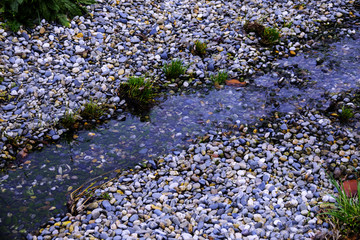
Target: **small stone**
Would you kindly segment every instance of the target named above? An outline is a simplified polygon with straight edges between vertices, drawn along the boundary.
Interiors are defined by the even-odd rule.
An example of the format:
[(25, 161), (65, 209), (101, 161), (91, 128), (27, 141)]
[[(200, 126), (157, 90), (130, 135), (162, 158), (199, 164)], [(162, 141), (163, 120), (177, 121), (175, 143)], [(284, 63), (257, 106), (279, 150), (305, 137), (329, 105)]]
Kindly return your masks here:
[(280, 128), (282, 130), (287, 130), (288, 128), (286, 124), (285, 123), (281, 125)]
[(4, 112), (5, 111), (10, 111), (16, 108), (16, 106), (12, 104), (9, 104), (3, 107)]
[(100, 213), (104, 210), (101, 208), (97, 208), (95, 209), (91, 212), (92, 218), (93, 219), (97, 219), (100, 215)]
[[(123, 63), (127, 61), (127, 57), (123, 56), (118, 60), (120, 63)], [(124, 69), (120, 69), (120, 71), (122, 70)], [(122, 75), (122, 74), (121, 73), (121, 75)]]
[(77, 73), (81, 70), (77, 67), (74, 67), (72, 70), (73, 73)]
[(53, 135), (52, 138), (53, 140), (57, 140), (61, 137), (58, 135)]
[(140, 42), (140, 38), (139, 40), (136, 36), (134, 38), (133, 36), (130, 40), (131, 43), (139, 43)]

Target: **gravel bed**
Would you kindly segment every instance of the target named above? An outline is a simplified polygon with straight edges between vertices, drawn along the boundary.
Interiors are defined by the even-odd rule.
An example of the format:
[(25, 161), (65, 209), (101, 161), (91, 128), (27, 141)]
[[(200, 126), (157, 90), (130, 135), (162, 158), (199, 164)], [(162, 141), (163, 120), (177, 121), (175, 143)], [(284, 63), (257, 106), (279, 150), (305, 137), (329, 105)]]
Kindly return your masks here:
[[(0, 80), (0, 138), (1, 159), (13, 159), (20, 150), (31, 150), (31, 145), (42, 140), (55, 141), (67, 130), (55, 127), (66, 111), (76, 111), (91, 99), (102, 105), (122, 107), (125, 102), (117, 96), (116, 91), (120, 83), (126, 81), (128, 76), (134, 75), (138, 76), (146, 74), (162, 84), (177, 88), (188, 88), (209, 83), (209, 75), (223, 69), (228, 70), (231, 77), (238, 78), (255, 74), (260, 69), (270, 71), (274, 58), (290, 56), (309, 48), (316, 42), (312, 37), (328, 33), (321, 28), (328, 23), (335, 24), (340, 35), (353, 35), (354, 30), (339, 27), (344, 22), (360, 16), (353, 8), (352, 1), (267, 1), (263, 0), (249, 1), (149, 1), (122, 0), (112, 1), (98, 0), (97, 4), (88, 7), (90, 14), (86, 17), (76, 17), (71, 22), (71, 27), (67, 28), (42, 21), (40, 26), (32, 30), (22, 30), (17, 33), (9, 33), (0, 28)], [(243, 27), (246, 21), (261, 21), (265, 26), (276, 27), (281, 33), (281, 41), (273, 49), (260, 46), (258, 37), (244, 32)], [(161, 68), (164, 62), (175, 58), (181, 59), (190, 66), (187, 72), (192, 78), (188, 81), (171, 83), (165, 80)], [(195, 40), (207, 41), (208, 53), (203, 59), (190, 53)], [(109, 108), (103, 118), (110, 118), (114, 113), (114, 108)], [(14, 139), (19, 147), (9, 144)], [(30, 143), (23, 149), (25, 143)]]
[[(352, 1), (329, 0), (281, 1), (254, 0), (250, 1), (172, 1), (128, 0), (106, 1), (98, 0), (98, 4), (89, 6), (90, 16), (73, 18), (70, 29), (44, 22), (37, 29), (12, 34), (0, 29), (1, 48), (0, 73), (3, 79), (0, 84), (0, 93), (11, 98), (0, 102), (1, 159), (12, 159), (17, 152), (6, 143), (11, 139), (21, 136), (20, 141), (58, 140), (66, 130), (55, 127), (66, 111), (75, 111), (92, 98), (102, 105), (124, 106), (125, 102), (116, 95), (116, 88), (131, 75), (141, 76), (146, 74), (162, 84), (178, 88), (190, 88), (209, 83), (209, 75), (223, 69), (227, 70), (232, 78), (251, 76), (260, 70), (269, 71), (275, 58), (292, 56), (317, 44), (313, 37), (327, 33), (322, 26), (328, 24), (338, 26), (342, 23), (360, 16), (353, 8)], [(95, 192), (95, 196), (106, 196), (107, 200), (96, 200), (82, 208), (78, 202), (79, 214), (54, 217), (37, 235), (28, 234), (27, 239), (260, 239), (309, 239), (317, 235), (329, 232), (330, 225), (317, 217), (321, 202), (335, 202), (329, 194), (333, 189), (326, 176), (327, 169), (348, 172), (351, 166), (359, 169), (358, 132), (333, 124), (331, 120), (314, 109), (300, 114), (292, 113), (271, 122), (264, 121), (250, 132), (248, 128), (210, 131), (201, 141), (180, 152), (161, 157), (157, 162), (149, 162), (151, 169), (138, 167), (133, 171), (125, 171), (114, 181)], [(256, 35), (244, 33), (243, 27), (246, 22), (260, 20), (264, 25), (278, 28), (282, 36), (280, 43), (271, 48), (262, 47)], [(187, 72), (192, 78), (187, 81), (171, 83), (164, 79), (161, 68), (164, 62), (178, 57), (190, 66)], [(191, 53), (195, 40), (207, 41), (208, 55), (202, 58)], [(354, 29), (340, 28), (337, 32), (343, 36), (354, 34)], [(108, 108), (105, 119), (115, 114), (113, 108)], [(342, 170), (338, 165), (346, 165)]]
[(156, 162), (149, 162), (152, 168), (143, 168), (139, 166), (133, 171), (127, 171), (101, 189), (95, 190), (95, 196), (107, 196), (107, 200), (96, 200), (82, 207), (83, 198), (77, 204), (80, 214), (53, 217), (37, 237), (29, 234), (27, 239), (197, 239), (306, 239), (330, 233), (330, 226), (317, 215), (322, 203), (336, 201), (330, 194), (334, 188), (328, 181), (328, 165), (337, 164), (345, 165), (349, 174), (352, 167), (360, 170), (358, 165), (359, 155), (359, 127), (356, 132), (333, 123), (328, 118), (314, 110), (299, 114), (292, 113), (269, 122), (263, 120), (255, 129), (240, 128), (225, 130), (210, 131), (201, 141), (180, 152), (160, 157)]

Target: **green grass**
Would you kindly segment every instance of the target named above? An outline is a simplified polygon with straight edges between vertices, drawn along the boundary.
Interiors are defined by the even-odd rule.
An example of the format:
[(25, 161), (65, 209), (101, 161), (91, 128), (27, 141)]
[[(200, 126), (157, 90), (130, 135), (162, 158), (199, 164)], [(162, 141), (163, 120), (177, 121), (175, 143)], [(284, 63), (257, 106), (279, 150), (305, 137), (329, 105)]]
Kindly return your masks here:
[(0, 0), (0, 12), (2, 16), (6, 19), (6, 25), (14, 32), (18, 31), (21, 25), (32, 27), (36, 24), (39, 24), (43, 18), (50, 22), (55, 21), (69, 27), (70, 23), (69, 19), (72, 19), (74, 16), (86, 14), (87, 12), (85, 5), (93, 4), (97, 2), (94, 0)]
[(264, 30), (263, 34), (261, 36), (261, 40), (260, 42), (264, 45), (271, 46), (278, 42), (280, 38), (280, 34), (278, 30), (276, 28), (266, 27)]
[(101, 199), (107, 200), (111, 200), (111, 198), (108, 192), (106, 192), (102, 193), (99, 197)]
[(186, 72), (187, 68), (188, 67), (184, 66), (182, 60), (176, 59), (174, 60), (172, 60), (170, 64), (165, 63), (165, 64), (163, 67), (163, 71), (167, 79), (175, 79)]
[(226, 83), (225, 82), (228, 78), (228, 73), (225, 71), (221, 71), (216, 74), (217, 75), (212, 75), (210, 78), (213, 83), (222, 85), (222, 84)]
[(77, 115), (72, 112), (68, 111), (66, 111), (64, 116), (60, 119), (60, 123), (64, 128), (69, 129), (71, 130), (75, 128), (75, 126), (77, 119)]
[(128, 103), (135, 105), (144, 105), (148, 104), (152, 102), (154, 97), (154, 92), (152, 83), (148, 81), (146, 81), (144, 77), (129, 77), (128, 81), (125, 83), (121, 84), (119, 89), (120, 97), (124, 97)]
[(291, 21), (287, 23), (284, 23), (283, 26), (289, 28), (292, 26), (293, 22)]
[(336, 188), (338, 192), (338, 196), (333, 196), (337, 202), (327, 204), (327, 211), (320, 214), (330, 216), (330, 219), (334, 225), (340, 232), (343, 236), (355, 236), (360, 237), (360, 203), (359, 199), (360, 193), (360, 182), (357, 180), (358, 186), (358, 192), (357, 196), (352, 198), (347, 196), (345, 191), (342, 186), (341, 188), (334, 178), (330, 177), (330, 181)]
[(207, 49), (207, 44), (199, 40), (195, 41), (194, 49), (194, 53), (199, 56), (202, 57), (206, 55)]
[(263, 25), (255, 21), (256, 22), (246, 22), (244, 26), (244, 30), (249, 33), (249, 32), (253, 32), (259, 37), (261, 37), (260, 43), (265, 46), (271, 46), (278, 42), (280, 38), (280, 34), (278, 30), (275, 28), (270, 27), (266, 27)]
[(83, 109), (80, 113), (80, 116), (84, 119), (92, 120), (94, 119), (96, 120), (100, 118), (104, 113), (102, 109), (102, 108), (92, 101), (91, 101), (89, 102), (88, 102), (83, 105)]
[(343, 106), (340, 113), (338, 114), (339, 118), (340, 121), (342, 122), (346, 122), (350, 120), (354, 115), (354, 114), (352, 110), (353, 109), (348, 108), (345, 106)]
[(6, 91), (1, 91), (0, 89), (0, 103), (4, 102), (8, 102), (15, 98), (16, 97), (11, 95)]

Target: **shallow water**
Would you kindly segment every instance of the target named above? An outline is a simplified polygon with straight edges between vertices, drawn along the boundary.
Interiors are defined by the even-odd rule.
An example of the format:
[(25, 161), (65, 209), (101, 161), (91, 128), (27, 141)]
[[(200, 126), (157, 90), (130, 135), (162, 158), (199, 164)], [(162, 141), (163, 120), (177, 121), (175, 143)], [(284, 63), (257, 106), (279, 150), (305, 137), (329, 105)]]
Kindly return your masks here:
[[(3, 174), (0, 178), (0, 200), (2, 209), (0, 213), (1, 222), (0, 231), (0, 237), (10, 235), (16, 236), (19, 232), (32, 231), (57, 213), (66, 213), (66, 195), (86, 181), (101, 174), (114, 169), (131, 167), (145, 159), (151, 159), (162, 154), (179, 151), (194, 137), (203, 135), (210, 130), (216, 130), (216, 126), (230, 124), (240, 124), (253, 122), (258, 118), (268, 115), (273, 111), (284, 112), (296, 111), (299, 107), (314, 106), (325, 108), (328, 101), (324, 96), (325, 92), (334, 93), (360, 86), (360, 41), (348, 39), (332, 45), (326, 52), (312, 51), (298, 56), (278, 61), (280, 69), (287, 69), (291, 74), (285, 75), (279, 70), (255, 79), (250, 85), (239, 89), (227, 87), (221, 90), (213, 90), (207, 93), (171, 96), (151, 110), (149, 122), (141, 122), (138, 117), (127, 114), (121, 116), (122, 121), (112, 120), (95, 130), (79, 132), (76, 140), (70, 143), (63, 141), (47, 147), (42, 151), (32, 153), (24, 160), (25, 164), (16, 170)], [(292, 84), (291, 79), (297, 77), (304, 80), (304, 84)], [(317, 58), (326, 60), (321, 64), (317, 64)]]

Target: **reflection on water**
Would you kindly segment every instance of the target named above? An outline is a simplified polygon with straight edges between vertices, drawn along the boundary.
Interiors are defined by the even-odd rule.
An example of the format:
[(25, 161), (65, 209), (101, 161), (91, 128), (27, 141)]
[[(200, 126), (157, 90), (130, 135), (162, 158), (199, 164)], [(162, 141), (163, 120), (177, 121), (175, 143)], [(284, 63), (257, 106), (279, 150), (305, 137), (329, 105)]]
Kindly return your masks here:
[[(280, 71), (265, 75), (254, 80), (254, 83), (239, 89), (228, 87), (218, 91), (214, 90), (206, 94), (201, 93), (179, 96), (172, 96), (151, 111), (149, 122), (141, 122), (138, 118), (126, 113), (121, 117), (122, 121), (113, 120), (95, 130), (79, 132), (76, 140), (70, 143), (63, 142), (47, 147), (42, 151), (33, 153), (28, 156), (23, 167), (2, 175), (0, 179), (1, 190), (0, 197), (2, 209), (0, 213), (1, 223), (0, 232), (5, 236), (12, 231), (16, 232), (35, 229), (52, 215), (65, 212), (66, 194), (86, 181), (103, 173), (114, 169), (131, 167), (135, 164), (145, 159), (150, 159), (156, 156), (181, 149), (186, 145), (188, 140), (198, 135), (202, 135), (220, 124), (247, 123), (252, 121), (273, 111), (285, 112), (294, 111), (299, 107), (310, 106), (319, 102), (324, 106), (324, 92), (337, 92), (355, 87), (359, 83), (360, 69), (359, 59), (360, 48), (358, 41), (350, 40), (344, 41), (331, 46), (330, 50), (324, 53), (318, 53), (314, 52), (279, 61), (279, 69), (285, 69), (286, 74)], [(300, 84), (291, 84), (294, 80), (303, 82)]]

